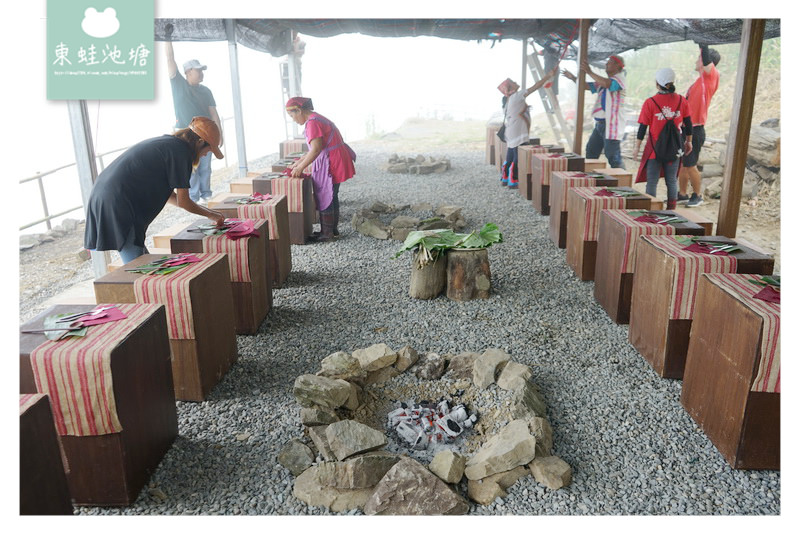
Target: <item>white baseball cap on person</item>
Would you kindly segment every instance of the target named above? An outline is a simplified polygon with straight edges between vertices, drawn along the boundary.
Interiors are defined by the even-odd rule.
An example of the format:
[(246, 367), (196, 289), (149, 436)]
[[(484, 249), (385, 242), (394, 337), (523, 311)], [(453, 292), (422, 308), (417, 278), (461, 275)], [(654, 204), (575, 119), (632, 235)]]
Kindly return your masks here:
[(197, 59), (193, 59), (188, 61), (183, 64), (183, 68), (184, 72), (188, 71), (190, 69), (195, 69), (206, 70), (208, 66), (201, 64)]
[(670, 68), (662, 68), (657, 71), (655, 76), (655, 80), (660, 86), (665, 87), (670, 83), (674, 83), (675, 79), (675, 72)]

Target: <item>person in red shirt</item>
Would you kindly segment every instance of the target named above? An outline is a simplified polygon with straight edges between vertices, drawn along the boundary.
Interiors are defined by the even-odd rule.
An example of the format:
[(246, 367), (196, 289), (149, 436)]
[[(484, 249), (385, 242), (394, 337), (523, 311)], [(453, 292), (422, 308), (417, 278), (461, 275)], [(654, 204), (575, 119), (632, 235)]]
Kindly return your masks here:
[[(683, 166), (679, 174), (679, 202), (686, 202), (686, 207), (693, 207), (703, 204), (701, 193), (701, 175), (697, 167), (698, 158), (706, 136), (704, 127), (712, 97), (718, 88), (720, 76), (716, 66), (720, 60), (720, 55), (718, 51), (708, 48), (708, 45), (700, 44), (700, 54), (696, 61), (695, 70), (700, 74), (686, 94), (693, 123), (692, 134), (693, 151), (683, 157)], [(687, 186), (691, 181), (693, 192), (690, 198), (687, 194)]]
[[(656, 197), (657, 184), (662, 172), (667, 186), (667, 209), (676, 209), (678, 189), (677, 176), (681, 160), (680, 156), (692, 152), (692, 121), (689, 114), (689, 107), (686, 99), (675, 93), (675, 72), (669, 68), (661, 68), (656, 73), (656, 85), (658, 93), (644, 102), (638, 121), (640, 125), (632, 159), (637, 160), (642, 141), (649, 130), (649, 134), (640, 166), (639, 175), (646, 174), (646, 193)], [(682, 152), (675, 151), (674, 160), (662, 161), (656, 157), (655, 146), (668, 121), (674, 121), (676, 128), (682, 124), (687, 133)], [(642, 180), (637, 177), (637, 182)]]

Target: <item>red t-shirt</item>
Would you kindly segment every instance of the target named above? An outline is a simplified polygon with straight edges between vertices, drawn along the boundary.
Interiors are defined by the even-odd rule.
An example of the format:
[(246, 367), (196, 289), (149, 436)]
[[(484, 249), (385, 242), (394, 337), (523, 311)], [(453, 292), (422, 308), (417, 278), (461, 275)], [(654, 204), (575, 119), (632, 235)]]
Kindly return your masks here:
[[(651, 134), (653, 145), (656, 142), (667, 121), (671, 119), (680, 130), (682, 121), (688, 116), (691, 116), (687, 100), (677, 93), (665, 94), (659, 93), (644, 102), (638, 121), (641, 124), (647, 125), (649, 128), (648, 138)], [(654, 158), (656, 153), (652, 152), (650, 158)], [(651, 142), (647, 138), (646, 142)]]
[(322, 138), (324, 148), (333, 147), (329, 152), (329, 170), (334, 184), (339, 183), (351, 178), (355, 173), (354, 165), (350, 155), (349, 151), (345, 145), (338, 129), (332, 122), (317, 113), (313, 113), (311, 117), (319, 117), (323, 120), (315, 120), (309, 119), (305, 125), (305, 136), (309, 145), (314, 138)]
[(720, 73), (712, 63), (709, 73), (703, 70), (700, 75), (687, 91), (686, 97), (689, 103), (690, 115), (692, 118), (693, 126), (698, 125), (705, 125), (707, 118), (708, 110), (711, 100), (719, 85)]

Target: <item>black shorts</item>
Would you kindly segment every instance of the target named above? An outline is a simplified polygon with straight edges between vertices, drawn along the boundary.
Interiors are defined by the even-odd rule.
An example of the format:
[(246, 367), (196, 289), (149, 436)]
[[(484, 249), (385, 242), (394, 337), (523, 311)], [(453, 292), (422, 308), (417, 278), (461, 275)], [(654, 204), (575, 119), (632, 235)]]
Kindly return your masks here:
[(692, 127), (692, 152), (682, 158), (682, 164), (686, 167), (693, 167), (697, 165), (700, 152), (706, 137), (704, 125), (698, 125)]

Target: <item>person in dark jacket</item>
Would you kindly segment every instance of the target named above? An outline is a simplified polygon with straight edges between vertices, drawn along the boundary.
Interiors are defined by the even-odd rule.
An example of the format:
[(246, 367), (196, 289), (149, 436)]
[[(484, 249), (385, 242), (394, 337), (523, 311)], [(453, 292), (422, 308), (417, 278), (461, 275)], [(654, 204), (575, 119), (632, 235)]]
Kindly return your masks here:
[(205, 117), (194, 117), (188, 127), (171, 134), (145, 140), (129, 148), (100, 173), (92, 189), (87, 209), (84, 245), (87, 250), (97, 251), (118, 250), (124, 264), (148, 252), (144, 245), (145, 234), (149, 225), (168, 202), (191, 213), (207, 217), (220, 226), (224, 221), (224, 215), (196, 204), (189, 196), (189, 183), (192, 170), (203, 156), (212, 151), (218, 159), (224, 157), (219, 149), (220, 135), (219, 130), (213, 120)]

